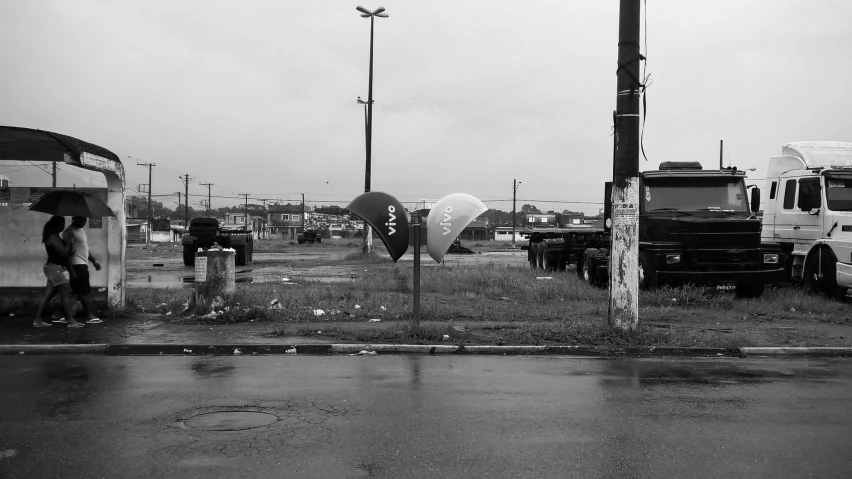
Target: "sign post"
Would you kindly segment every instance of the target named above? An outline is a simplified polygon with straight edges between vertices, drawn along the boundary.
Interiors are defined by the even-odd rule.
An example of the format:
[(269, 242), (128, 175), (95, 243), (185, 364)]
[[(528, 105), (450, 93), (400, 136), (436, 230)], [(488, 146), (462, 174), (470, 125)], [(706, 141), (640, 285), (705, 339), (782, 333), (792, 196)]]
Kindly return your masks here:
[(420, 243), (421, 219), (419, 215), (413, 213), (411, 220), (412, 227), (414, 255), (413, 276), (413, 326), (416, 331), (419, 326), (421, 314), (420, 313)]

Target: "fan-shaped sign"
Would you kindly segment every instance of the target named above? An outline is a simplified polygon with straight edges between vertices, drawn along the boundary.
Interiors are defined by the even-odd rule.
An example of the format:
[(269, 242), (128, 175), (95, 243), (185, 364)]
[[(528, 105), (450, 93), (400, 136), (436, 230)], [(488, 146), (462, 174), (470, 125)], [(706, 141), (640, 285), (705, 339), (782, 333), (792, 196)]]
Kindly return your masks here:
[(405, 210), (399, 201), (392, 196), (382, 192), (367, 192), (354, 199), (346, 208), (367, 222), (378, 234), (391, 256), (395, 263), (407, 250), (409, 241), (409, 225)]
[(443, 257), (458, 235), (477, 217), (488, 209), (480, 200), (468, 194), (460, 193), (454, 193), (441, 198), (432, 208), (427, 219), (427, 252), (436, 262), (440, 262)]

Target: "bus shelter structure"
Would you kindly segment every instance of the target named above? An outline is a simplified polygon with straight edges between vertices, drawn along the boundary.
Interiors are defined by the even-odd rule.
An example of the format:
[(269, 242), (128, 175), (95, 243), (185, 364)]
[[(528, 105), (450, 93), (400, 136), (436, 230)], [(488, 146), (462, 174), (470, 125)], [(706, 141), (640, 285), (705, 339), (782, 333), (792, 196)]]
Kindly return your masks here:
[[(103, 267), (99, 272), (89, 267), (93, 301), (119, 307), (125, 306), (125, 272), (126, 218), (124, 209), (125, 199), (125, 175), (123, 166), (117, 155), (102, 147), (66, 135), (40, 130), (0, 125), (0, 161), (54, 162), (103, 174), (106, 180), (107, 188), (83, 188), (100, 197), (114, 213), (114, 217), (91, 218), (86, 227), (90, 251)], [(41, 242), (42, 228), (51, 215), (29, 210), (30, 205), (47, 192), (61, 188), (25, 186), (12, 183), (0, 189), (0, 285), (0, 310), (15, 310), (34, 305), (43, 291), (46, 281), (42, 271), (46, 258), (45, 248)], [(66, 225), (70, 224), (70, 218), (66, 218)]]

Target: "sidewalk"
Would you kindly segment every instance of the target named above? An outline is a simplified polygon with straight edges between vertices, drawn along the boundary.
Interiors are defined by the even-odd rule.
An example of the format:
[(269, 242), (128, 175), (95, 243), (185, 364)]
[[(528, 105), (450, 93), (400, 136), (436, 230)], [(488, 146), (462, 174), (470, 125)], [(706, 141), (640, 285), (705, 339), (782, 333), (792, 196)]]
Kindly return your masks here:
[(87, 325), (83, 328), (70, 329), (59, 323), (47, 328), (32, 328), (32, 317), (5, 316), (0, 319), (0, 354), (103, 354), (126, 355), (191, 354), (363, 354), (367, 352), (406, 354), (560, 354), (582, 356), (620, 356), (643, 357), (675, 356), (686, 357), (729, 357), (793, 355), (852, 357), (852, 347), (749, 347), (729, 349), (713, 348), (586, 346), (459, 345), (451, 342), (440, 344), (365, 344), (297, 335), (297, 331), (307, 329), (318, 331), (331, 326), (346, 330), (390, 328), (397, 326), (395, 322), (367, 323), (343, 322), (289, 323), (248, 323), (226, 324), (177, 323), (164, 321), (156, 314), (137, 314), (124, 318), (106, 318), (102, 324)]

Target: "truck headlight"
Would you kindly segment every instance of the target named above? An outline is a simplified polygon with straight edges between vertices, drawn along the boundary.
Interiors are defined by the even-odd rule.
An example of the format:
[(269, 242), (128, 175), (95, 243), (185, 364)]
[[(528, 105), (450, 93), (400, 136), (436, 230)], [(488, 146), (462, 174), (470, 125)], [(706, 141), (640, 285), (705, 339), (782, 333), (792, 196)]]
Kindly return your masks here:
[(769, 264), (776, 264), (779, 262), (779, 258), (778, 254), (764, 254), (763, 258), (763, 262)]
[(679, 254), (667, 254), (666, 257), (666, 263), (669, 264), (675, 264), (680, 262), (681, 260), (681, 255)]

